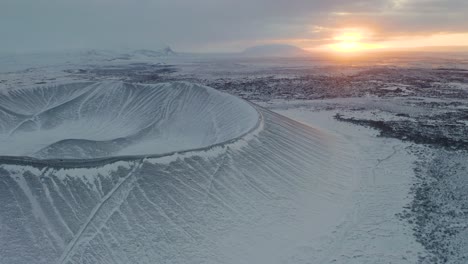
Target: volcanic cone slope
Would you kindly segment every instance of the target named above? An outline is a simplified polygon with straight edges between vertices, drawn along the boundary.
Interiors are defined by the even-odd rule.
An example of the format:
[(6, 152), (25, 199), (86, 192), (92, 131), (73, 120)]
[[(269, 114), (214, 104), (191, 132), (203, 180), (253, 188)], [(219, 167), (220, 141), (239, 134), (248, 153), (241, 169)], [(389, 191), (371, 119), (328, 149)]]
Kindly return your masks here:
[(59, 158), (78, 159), (128, 155), (158, 154), (185, 149), (198, 148), (226, 141), (247, 132), (259, 120), (256, 111), (245, 102), (239, 99), (209, 88), (185, 83), (177, 83), (153, 85), (136, 85), (120, 82), (90, 83), (62, 85), (50, 87), (37, 87), (29, 89), (14, 90), (0, 96), (0, 155), (30, 156), (44, 159)]
[[(307, 263), (315, 256), (314, 246), (320, 241), (324, 241), (332, 226), (337, 222), (348, 195), (353, 187), (353, 174), (350, 166), (351, 150), (347, 143), (338, 138), (227, 95), (219, 95), (210, 89), (183, 84), (155, 85), (161, 89), (160, 94), (167, 97), (172, 107), (159, 107), (146, 116), (131, 116), (124, 122), (134, 122), (146, 129), (145, 123), (151, 123), (153, 117), (167, 116), (180, 118), (191, 124), (182, 131), (175, 130), (181, 123), (168, 119), (156, 129), (150, 126), (151, 133), (141, 129), (144, 138), (155, 135), (190, 136), (192, 127), (198, 139), (195, 149), (160, 155), (125, 156), (90, 160), (73, 160), (66, 162), (15, 157), (3, 157), (0, 168), (0, 263), (239, 263)], [(7, 108), (2, 100), (3, 116), (13, 116), (2, 128), (12, 134), (33, 132), (40, 120), (43, 129), (73, 117), (80, 121), (78, 107), (71, 108), (64, 117), (58, 111), (55, 115), (57, 120), (43, 119), (36, 109)], [(98, 120), (107, 122), (106, 129), (96, 128), (93, 139), (120, 138), (138, 134), (127, 125), (111, 123), (129, 114), (125, 110), (117, 114), (98, 111)], [(61, 103), (59, 107), (93, 99), (93, 94), (102, 92), (97, 88), (86, 86), (72, 87), (66, 92), (74, 98), (86, 97)], [(176, 93), (178, 98), (165, 95), (178, 90), (180, 86), (189, 86), (190, 93), (203, 94), (196, 96)], [(71, 142), (72, 147), (89, 157), (98, 152), (85, 149), (77, 142)], [(38, 156), (51, 157), (52, 153), (41, 146), (33, 151)], [(31, 125), (14, 121), (25, 116), (34, 121)], [(125, 105), (126, 100), (114, 104), (130, 109), (144, 106), (138, 105)], [(115, 153), (96, 143), (100, 153)], [(194, 107), (186, 109), (187, 98), (191, 98)], [(112, 91), (114, 85), (133, 87), (126, 84), (107, 84)], [(123, 126), (110, 132), (106, 131), (112, 126)], [(68, 154), (67, 148), (54, 147)], [(214, 96), (211, 107), (206, 100)], [(151, 99), (149, 95), (140, 100)], [(46, 106), (49, 99), (43, 99)]]

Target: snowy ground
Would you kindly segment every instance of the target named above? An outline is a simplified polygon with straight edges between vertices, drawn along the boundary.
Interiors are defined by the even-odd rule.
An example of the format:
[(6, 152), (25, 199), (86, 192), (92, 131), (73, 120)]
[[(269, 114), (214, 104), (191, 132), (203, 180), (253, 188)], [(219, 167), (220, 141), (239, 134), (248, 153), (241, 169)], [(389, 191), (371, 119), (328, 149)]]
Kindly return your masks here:
[[(351, 222), (349, 234), (357, 234), (351, 245), (357, 245), (361, 252), (356, 263), (404, 263), (404, 261), (388, 258), (394, 252), (403, 257), (410, 263), (465, 263), (467, 258), (467, 246), (468, 200), (466, 195), (468, 188), (468, 170), (466, 164), (468, 157), (466, 149), (466, 128), (459, 123), (464, 113), (457, 110), (467, 104), (465, 99), (404, 98), (400, 99), (370, 97), (315, 100), (272, 100), (268, 102), (258, 102), (262, 105), (279, 113), (315, 127), (319, 127), (345, 137), (358, 147), (356, 166), (361, 168), (362, 173), (356, 194), (355, 218), (344, 222)], [(353, 249), (353, 246), (344, 246), (345, 250)], [(401, 248), (396, 250), (395, 245), (405, 245)], [(348, 240), (345, 238), (339, 237), (336, 241)], [(348, 256), (354, 254), (343, 254), (342, 260)], [(440, 120), (438, 116), (444, 116), (444, 120)], [(438, 133), (432, 131), (433, 127), (437, 129)], [(445, 111), (452, 115), (444, 115)]]
[[(270, 229), (259, 226), (251, 230), (247, 228), (229, 229), (224, 222), (213, 222), (211, 226), (228, 229), (230, 236), (224, 239), (212, 238), (206, 245), (200, 244), (200, 249), (217, 240), (216, 247), (225, 257), (224, 262), (235, 263), (239, 259), (247, 263), (253, 260), (286, 263), (467, 263), (468, 241), (468, 119), (468, 61), (465, 56), (439, 56), (374, 58), (365, 62), (353, 61), (331, 61), (311, 59), (242, 59), (221, 57), (179, 55), (174, 57), (142, 52), (123, 54), (92, 51), (78, 54), (11, 56), (0, 57), (0, 92), (7, 95), (9, 90), (28, 87), (53, 85), (80, 81), (121, 81), (148, 84), (172, 81), (186, 81), (207, 85), (252, 101), (264, 107), (317, 129), (317, 135), (327, 135), (340, 143), (336, 145), (323, 142), (323, 147), (332, 154), (334, 150), (325, 146), (339, 146), (352, 154), (353, 183), (346, 183), (345, 202), (322, 212), (313, 205), (303, 220), (292, 218), (302, 229), (287, 226), (272, 234)], [(275, 204), (259, 199), (263, 206), (245, 199), (246, 207), (233, 208), (249, 211), (248, 207), (257, 208), (257, 219), (266, 214), (282, 213)], [(227, 161), (240, 167), (229, 171), (225, 175), (237, 175), (254, 171), (254, 165), (232, 152)], [(145, 175), (145, 171), (132, 163), (114, 172), (102, 172), (118, 179), (130, 175)], [(177, 256), (181, 262), (193, 252), (181, 253), (169, 243), (165, 256)], [(221, 196), (217, 193), (212, 198), (226, 206), (233, 198)], [(53, 180), (57, 170), (31, 171), (43, 178), (47, 172)], [(248, 238), (250, 233), (262, 236), (245, 244), (237, 243)], [(335, 218), (327, 223), (327, 227), (310, 224), (323, 222), (327, 215)], [(267, 141), (250, 147), (255, 151), (265, 143), (277, 147), (277, 142)], [(213, 157), (207, 164), (224, 164), (226, 160)], [(236, 197), (243, 183), (234, 181), (236, 188), (230, 189)], [(182, 196), (169, 197), (168, 203), (185, 201)], [(28, 189), (26, 181), (34, 179), (29, 176), (19, 183), (22, 189)], [(314, 155), (310, 155), (311, 164), (323, 164)], [(227, 217), (230, 213), (218, 208), (214, 212)], [(39, 191), (39, 187), (25, 194), (33, 201), (32, 193)], [(267, 160), (262, 162), (278, 162), (282, 155)], [(293, 206), (290, 213), (299, 218), (297, 208)], [(231, 254), (233, 246), (245, 255)], [(232, 179), (224, 179), (217, 183), (222, 187)], [(102, 190), (93, 196), (103, 198), (106, 188)], [(87, 250), (87, 244), (76, 240), (77, 245)], [(198, 225), (198, 231), (216, 234)], [(265, 243), (259, 252), (253, 251), (259, 243)], [(341, 173), (331, 171), (330, 180)], [(284, 155), (297, 155), (289, 148)], [(192, 225), (193, 218), (181, 226)], [(70, 233), (74, 233), (78, 227), (72, 225)], [(60, 180), (71, 180), (64, 176), (59, 176)], [(136, 196), (144, 188), (137, 187)], [(81, 211), (76, 214), (81, 219), (84, 215)], [(56, 188), (66, 188), (57, 182)], [(90, 204), (105, 204), (97, 200)], [(267, 252), (276, 247), (275, 254)], [(244, 168), (246, 162), (253, 167)], [(267, 207), (274, 211), (261, 211)], [(174, 212), (169, 211), (169, 221)], [(102, 230), (103, 240), (107, 231)], [(301, 171), (303, 177), (308, 171)], [(47, 217), (47, 211), (40, 216)], [(181, 173), (176, 168), (173, 173)]]
[(423, 248), (416, 240), (412, 233), (412, 226), (400, 220), (398, 215), (411, 200), (410, 189), (414, 182), (413, 163), (416, 159), (407, 149), (409, 145), (398, 140), (386, 138), (378, 138), (375, 130), (340, 122), (334, 119), (337, 110), (312, 111), (308, 108), (294, 106), (286, 102), (268, 103), (268, 107), (278, 113), (346, 139), (355, 148), (354, 163), (358, 171), (357, 186), (351, 197), (350, 207), (344, 221), (333, 231), (334, 235), (327, 246), (323, 250), (323, 257), (313, 263), (416, 263), (419, 256), (427, 254)]

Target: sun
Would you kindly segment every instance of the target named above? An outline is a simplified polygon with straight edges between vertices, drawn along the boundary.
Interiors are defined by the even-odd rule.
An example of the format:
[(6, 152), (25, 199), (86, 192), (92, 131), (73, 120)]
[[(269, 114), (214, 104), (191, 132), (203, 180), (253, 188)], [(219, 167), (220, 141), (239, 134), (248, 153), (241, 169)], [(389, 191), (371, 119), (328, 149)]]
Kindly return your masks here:
[(363, 39), (362, 33), (358, 32), (343, 32), (342, 34), (338, 35), (333, 38), (337, 43), (329, 45), (331, 49), (340, 52), (349, 52), (358, 51), (362, 49), (363, 49), (362, 43), (359, 42)]
[(352, 42), (359, 41), (363, 39), (363, 34), (359, 32), (346, 32), (334, 37), (334, 40), (339, 41), (348, 42)]
[(336, 51), (343, 52), (349, 52), (358, 51), (362, 49), (362, 44), (358, 42), (339, 42), (341, 43), (333, 44), (332, 43), (331, 48)]
[(333, 40), (337, 42), (328, 46), (330, 50), (337, 52), (344, 53), (355, 53), (373, 49), (381, 48), (381, 46), (377, 44), (368, 43), (362, 42), (365, 38), (364, 33), (360, 31), (345, 31), (340, 34), (334, 37)]

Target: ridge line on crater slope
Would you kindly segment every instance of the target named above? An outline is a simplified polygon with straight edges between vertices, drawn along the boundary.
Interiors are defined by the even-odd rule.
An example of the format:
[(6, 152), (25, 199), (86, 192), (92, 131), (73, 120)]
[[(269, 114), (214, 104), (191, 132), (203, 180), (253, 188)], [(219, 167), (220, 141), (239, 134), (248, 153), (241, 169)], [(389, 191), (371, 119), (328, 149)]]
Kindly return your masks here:
[[(205, 152), (218, 147), (223, 147), (227, 145), (235, 143), (242, 140), (249, 135), (256, 134), (263, 129), (263, 116), (258, 109), (259, 106), (249, 101), (245, 101), (254, 109), (258, 116), (256, 124), (246, 132), (238, 136), (225, 141), (198, 148), (175, 151), (160, 154), (138, 155), (122, 155), (99, 158), (81, 159), (41, 159), (25, 156), (16, 156), (0, 155), (0, 165), (27, 165), (42, 168), (87, 168), (100, 166), (106, 164), (110, 164), (121, 161), (134, 161), (144, 159), (157, 159), (179, 155), (185, 155), (192, 152)], [(235, 96), (233, 96), (239, 100), (243, 100)]]

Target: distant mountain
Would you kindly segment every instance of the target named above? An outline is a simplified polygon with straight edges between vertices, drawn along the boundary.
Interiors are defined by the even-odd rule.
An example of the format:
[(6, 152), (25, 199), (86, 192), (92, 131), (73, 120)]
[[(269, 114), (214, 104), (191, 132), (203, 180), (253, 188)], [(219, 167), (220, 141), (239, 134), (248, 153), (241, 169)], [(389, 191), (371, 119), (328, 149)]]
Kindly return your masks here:
[(177, 53), (172, 50), (168, 45), (167, 47), (166, 47), (160, 51), (165, 55), (176, 55)]
[(151, 50), (143, 49), (134, 51), (134, 54), (147, 56), (148, 57), (153, 57), (170, 56), (178, 54), (172, 50), (169, 46), (166, 47), (160, 50)]
[(107, 50), (89, 49), (86, 50), (80, 51), (79, 50), (78, 55), (82, 58), (89, 59), (93, 59), (97, 60), (104, 59), (110, 57), (115, 56), (115, 52)]
[(270, 44), (268, 45), (264, 45), (251, 47), (244, 50), (241, 54), (245, 56), (260, 57), (288, 57), (303, 56), (309, 54), (308, 52), (298, 47), (290, 45), (284, 44)]

